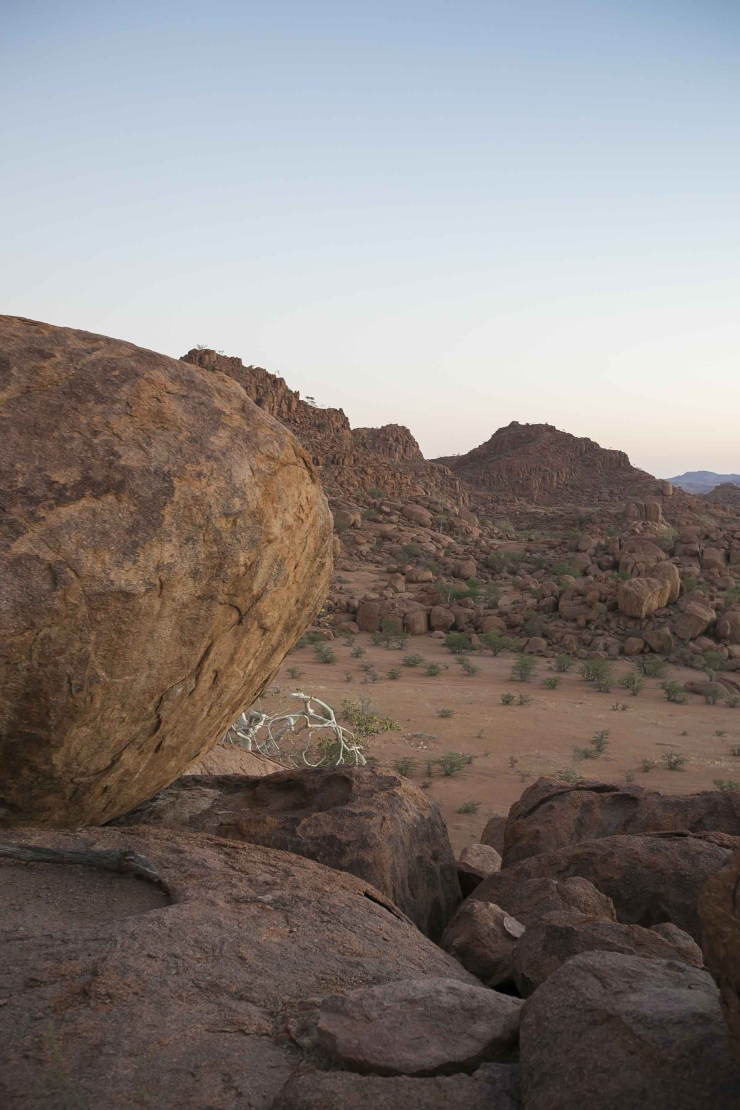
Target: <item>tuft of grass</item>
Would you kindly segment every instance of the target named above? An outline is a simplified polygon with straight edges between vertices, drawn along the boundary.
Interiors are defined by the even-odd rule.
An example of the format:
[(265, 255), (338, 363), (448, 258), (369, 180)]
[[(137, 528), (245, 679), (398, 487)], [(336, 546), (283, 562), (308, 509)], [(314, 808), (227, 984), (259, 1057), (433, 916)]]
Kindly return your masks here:
[(640, 760), (641, 769), (644, 773), (648, 773), (657, 766), (657, 760), (645, 757)]
[(292, 666), (287, 669), (287, 674), (293, 679), (299, 679), (303, 673), (298, 666)]
[(481, 803), (470, 800), (464, 803), (455, 811), (459, 814), (473, 814), (477, 813)]
[(359, 645), (353, 647), (351, 653), (351, 658), (360, 658), (365, 655), (365, 649)]
[(449, 708), (442, 708), (438, 710), (438, 716), (444, 719), (448, 719), (454, 716), (454, 710)]
[(740, 792), (740, 780), (726, 779), (717, 778), (712, 781), (717, 788), (717, 789), (724, 792)]

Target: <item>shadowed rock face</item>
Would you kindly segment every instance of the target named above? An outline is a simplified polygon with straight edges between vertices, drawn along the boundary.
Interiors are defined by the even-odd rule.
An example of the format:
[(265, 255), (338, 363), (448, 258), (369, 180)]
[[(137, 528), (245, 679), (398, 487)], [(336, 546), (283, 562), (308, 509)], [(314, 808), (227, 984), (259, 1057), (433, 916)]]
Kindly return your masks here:
[(706, 962), (720, 988), (723, 1009), (735, 1055), (740, 1065), (740, 851), (735, 854), (728, 868), (718, 872), (706, 883), (701, 891), (699, 905), (704, 934), (703, 945)]
[(251, 842), (305, 856), (333, 868), (353, 874), (373, 884), (404, 911), (424, 934), (437, 939), (461, 902), (457, 869), (444, 821), (436, 803), (406, 779), (388, 771), (343, 767), (283, 771), (256, 779), (241, 775), (185, 776), (116, 822), (117, 826), (147, 824), (209, 832), (233, 840)]
[(3, 527), (0, 554), (3, 605), (0, 620), (0, 823), (33, 822), (76, 825), (100, 822), (127, 810), (165, 785), (214, 744), (236, 715), (259, 694), (300, 632), (311, 622), (325, 595), (331, 566), (331, 519), (307, 454), (279, 422), (257, 407), (232, 378), (112, 339), (13, 317), (0, 317), (0, 481)]

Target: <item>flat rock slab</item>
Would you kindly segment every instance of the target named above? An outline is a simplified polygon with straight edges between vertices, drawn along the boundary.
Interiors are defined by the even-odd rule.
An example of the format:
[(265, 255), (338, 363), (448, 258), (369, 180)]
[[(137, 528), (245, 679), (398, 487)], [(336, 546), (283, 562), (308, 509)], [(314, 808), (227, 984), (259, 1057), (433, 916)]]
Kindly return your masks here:
[(336, 991), (436, 975), (476, 987), (478, 982), (424, 936), (388, 899), (367, 883), (304, 858), (250, 844), (237, 844), (207, 834), (140, 828), (90, 828), (78, 833), (19, 828), (4, 833), (5, 841), (60, 850), (113, 851), (128, 848), (146, 861), (164, 885), (79, 864), (18, 862), (0, 858), (0, 949), (3, 954), (0, 976), (0, 1106), (20, 1110), (75, 1108), (94, 1110), (267, 1110), (294, 1070), (313, 1048), (312, 1037), (322, 999)]
[(292, 1078), (275, 1101), (272, 1110), (518, 1110), (518, 1067), (512, 1064), (489, 1063), (483, 1065), (471, 1075), (462, 1074), (446, 1077), (421, 1078), (364, 1076), (351, 1073), (307, 1071)]
[(390, 983), (328, 998), (322, 1003), (318, 1025), (319, 1044), (330, 1056), (348, 1068), (361, 1072), (383, 1075), (431, 1076), (473, 1069), (482, 1062), (509, 1058), (517, 1040), (521, 1000), (452, 979), (429, 978)]
[(723, 1022), (717, 988), (708, 973), (672, 960), (649, 960), (617, 953), (595, 952), (574, 956), (545, 981), (523, 1007), (520, 1043), (520, 1069), (525, 1110), (737, 1110), (740, 1105), (740, 1072), (732, 1062), (727, 1032)]

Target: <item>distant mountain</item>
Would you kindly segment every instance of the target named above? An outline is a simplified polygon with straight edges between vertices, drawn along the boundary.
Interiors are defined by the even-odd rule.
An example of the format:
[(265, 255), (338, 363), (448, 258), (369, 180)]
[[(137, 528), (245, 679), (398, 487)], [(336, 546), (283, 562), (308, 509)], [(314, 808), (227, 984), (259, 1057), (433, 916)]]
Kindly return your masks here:
[(695, 495), (707, 493), (719, 485), (727, 484), (740, 485), (740, 474), (720, 474), (708, 471), (698, 471), (694, 472), (687, 472), (681, 475), (667, 479), (675, 485)]

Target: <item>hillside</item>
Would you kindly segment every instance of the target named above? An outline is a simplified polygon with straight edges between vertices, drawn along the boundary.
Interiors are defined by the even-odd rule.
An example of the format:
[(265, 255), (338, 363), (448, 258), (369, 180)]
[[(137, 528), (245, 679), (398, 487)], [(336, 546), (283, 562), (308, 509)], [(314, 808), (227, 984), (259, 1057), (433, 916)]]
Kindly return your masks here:
[(720, 474), (709, 471), (693, 471), (668, 479), (672, 484), (696, 495), (708, 493), (718, 486), (726, 484), (740, 485), (740, 474)]

